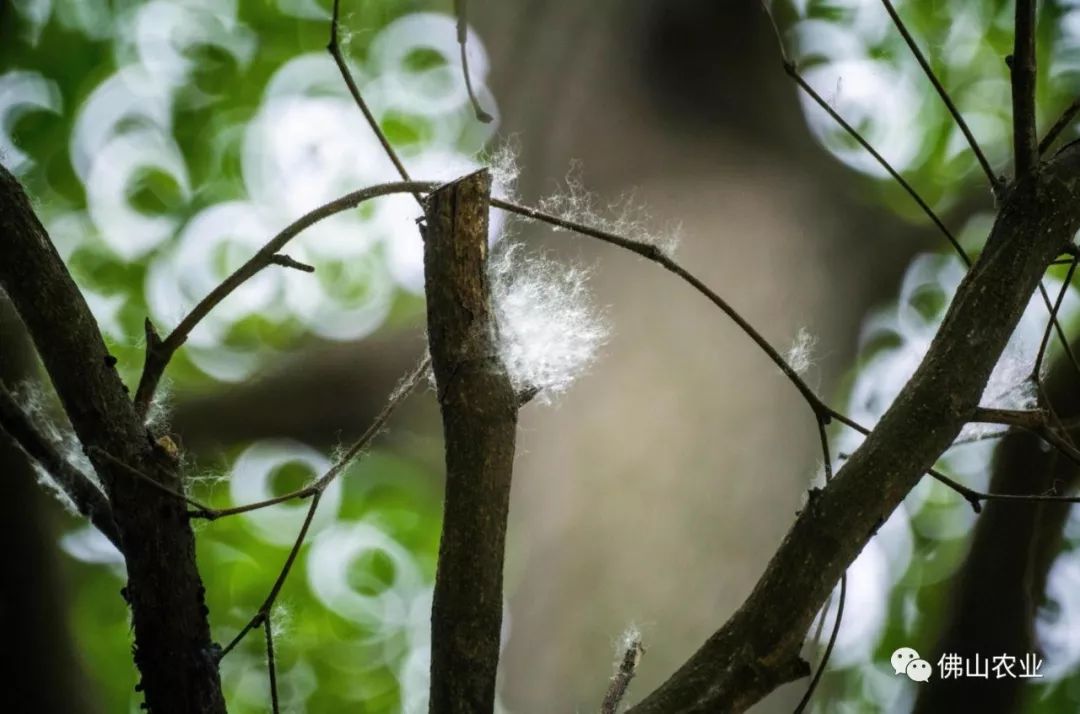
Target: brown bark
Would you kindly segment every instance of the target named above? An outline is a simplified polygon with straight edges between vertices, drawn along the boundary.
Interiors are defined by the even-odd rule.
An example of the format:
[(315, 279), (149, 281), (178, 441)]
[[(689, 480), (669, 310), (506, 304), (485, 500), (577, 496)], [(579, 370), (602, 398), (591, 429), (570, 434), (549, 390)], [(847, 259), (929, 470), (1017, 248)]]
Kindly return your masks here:
[(435, 191), (428, 199), (424, 235), (429, 342), (443, 420), (446, 462), (446, 489), (443, 525), (433, 602), (430, 712), (439, 713), (493, 712), (502, 620), (503, 563), (517, 420), (517, 401), (507, 372), (498, 355), (496, 329), (486, 273), (490, 175), (482, 170)]
[(154, 437), (138, 419), (87, 305), (42, 226), (17, 180), (0, 166), (0, 284), (11, 299), (33, 341), (72, 424), (106, 489), (124, 548), (129, 579), (125, 594), (132, 610), (135, 639), (135, 658), (149, 710), (158, 714), (225, 711), (217, 665), (216, 647), (212, 645), (202, 583), (195, 563), (194, 538), (182, 502), (133, 477), (128, 469), (138, 470), (174, 490), (183, 490), (177, 463), (154, 443)]

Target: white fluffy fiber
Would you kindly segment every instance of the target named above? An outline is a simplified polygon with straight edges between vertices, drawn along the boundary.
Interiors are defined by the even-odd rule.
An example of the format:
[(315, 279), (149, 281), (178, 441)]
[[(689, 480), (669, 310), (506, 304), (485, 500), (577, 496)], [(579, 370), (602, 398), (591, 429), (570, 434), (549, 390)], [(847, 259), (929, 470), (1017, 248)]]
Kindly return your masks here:
[(563, 392), (592, 365), (610, 333), (608, 322), (602, 312), (596, 308), (587, 287), (588, 271), (580, 266), (568, 265), (541, 254), (527, 252), (522, 244), (506, 241), (494, 249), (489, 261), (489, 277), (497, 323), (499, 351), (516, 391), (539, 389), (538, 398), (546, 402)]
[(673, 257), (678, 246), (680, 229), (677, 225), (664, 232), (655, 232), (648, 227), (652, 220), (647, 209), (637, 201), (633, 193), (625, 194), (618, 200), (602, 208), (598, 206), (598, 198), (584, 187), (580, 163), (574, 162), (565, 178), (565, 190), (540, 200), (539, 206), (542, 211), (555, 215), (568, 221), (580, 223), (641, 243), (654, 245), (669, 257)]
[(814, 353), (817, 343), (817, 337), (811, 333), (804, 327), (800, 327), (792, 344), (786, 356), (786, 361), (797, 374), (802, 375), (814, 364)]

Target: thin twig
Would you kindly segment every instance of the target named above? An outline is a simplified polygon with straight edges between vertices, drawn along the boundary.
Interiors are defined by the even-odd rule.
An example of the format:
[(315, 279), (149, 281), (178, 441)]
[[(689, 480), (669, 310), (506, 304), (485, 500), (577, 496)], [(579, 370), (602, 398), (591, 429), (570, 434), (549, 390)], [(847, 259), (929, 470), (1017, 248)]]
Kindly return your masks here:
[(207, 511), (207, 506), (179, 491), (173, 489), (165, 485), (148, 475), (126, 463), (112, 454), (98, 447), (90, 446), (88, 451), (99, 455), (112, 463), (125, 473), (163, 493), (171, 496), (186, 503), (197, 511)]
[(989, 163), (968, 126), (946, 90), (936, 75), (892, 4), (889, 0), (881, 0), (884, 6), (908, 47), (957, 124), (975, 155), (977, 160), (988, 179), (995, 196), (1001, 196), (1004, 187), (1000, 178), (995, 175)]
[(287, 254), (276, 253), (270, 257), (269, 262), (280, 266), (297, 270), (302, 272), (311, 273), (315, 273), (315, 268), (308, 264), (303, 263), (294, 259)]
[[(492, 198), (492, 205), (501, 209), (603, 241), (626, 249), (661, 265), (683, 279), (713, 302), (738, 325), (788, 378), (812, 408), (816, 414), (833, 418), (864, 434), (870, 434), (868, 430), (838, 411), (826, 405), (777, 351), (736, 311), (714, 292), (688, 271), (652, 244), (633, 240), (608, 232), (501, 199)], [(931, 468), (927, 473), (934, 478), (963, 496), (977, 512), (981, 509), (981, 502), (990, 500), (1047, 501), (1078, 502), (1078, 499), (1067, 497), (1039, 496), (1019, 496), (982, 493), (969, 488)]]
[(274, 648), (272, 625), (269, 617), (263, 617), (263, 625), (265, 636), (270, 691), (272, 710), (272, 714), (279, 714), (280, 708), (277, 687), (276, 662)]
[[(1057, 322), (1057, 317), (1064, 299), (1070, 287), (1072, 278), (1078, 265), (1078, 257), (1074, 256), (1071, 260), (1060, 291), (1056, 300), (1050, 310), (1050, 314), (1039, 348), (1032, 372), (1032, 379), (1038, 379), (1040, 374), (1052, 329), (1057, 326), (1059, 336), (1076, 369), (1080, 374), (1080, 367), (1072, 355), (1072, 351), (1064, 334)], [(1049, 301), (1044, 288), (1042, 291), (1044, 300)], [(1043, 288), (1041, 282), (1039, 288)]]
[(276, 600), (292, 568), (303, 545), (321, 498), (321, 492), (315, 492), (298, 535), (269, 593), (256, 613), (231, 641), (222, 649), (218, 656), (219, 660), (224, 657), (235, 648), (250, 631), (261, 624), (263, 620), (269, 617), (270, 611)]
[(493, 117), (482, 108), (476, 96), (471, 82), (467, 56), (467, 37), (468, 33), (467, 16), (467, 0), (455, 0), (454, 5), (457, 18), (457, 39), (459, 44), (462, 69), (466, 90), (477, 120), (483, 123), (489, 123), (493, 121)]
[(1055, 448), (1076, 464), (1080, 465), (1080, 451), (1065, 438), (1060, 435), (1050, 426), (1047, 413), (1040, 410), (1012, 410), (985, 408), (979, 407), (972, 417), (972, 421), (987, 423), (1000, 424), (1022, 428), (1038, 436)]
[(800, 714), (804, 711), (824, 672), (828, 661), (835, 646), (837, 639), (846, 599), (847, 582), (846, 571), (840, 580), (840, 588), (837, 609), (837, 614), (831, 634), (820, 663), (806, 692), (795, 709), (795, 714)]
[(326, 473), (308, 485), (290, 493), (253, 503), (222, 509), (203, 507), (189, 513), (190, 517), (203, 518), (212, 521), (224, 517), (246, 513), (293, 500), (311, 497), (324, 491), (333, 481), (370, 443), (383, 429), (391, 416), (420, 383), (426, 380), (430, 371), (430, 357), (425, 353), (418, 362), (417, 366), (402, 379), (370, 426), (363, 433), (341, 456)]
[(280, 261), (274, 257), (286, 244), (304, 230), (321, 221), (377, 197), (406, 192), (416, 193), (428, 191), (438, 185), (430, 182), (401, 181), (375, 185), (345, 195), (309, 212), (292, 223), (275, 236), (252, 257), (217, 286), (186, 315), (167, 337), (160, 339), (148, 319), (146, 323), (146, 360), (135, 398), (135, 407), (140, 416), (145, 416), (162, 375), (172, 356), (186, 341), (191, 332), (212, 309), (244, 283), (269, 265)]
[[(409, 174), (362, 96), (342, 54), (339, 42), (339, 32), (340, 0), (334, 0), (330, 28), (330, 36), (327, 48), (333, 59), (354, 101), (381, 145), (385, 153), (394, 165), (398, 173), (404, 182), (411, 182)], [(410, 191), (418, 203), (422, 205), (420, 189)]]
[[(1080, 497), (1073, 497), (1042, 494), (1021, 495), (1017, 494), (1000, 494), (977, 491), (958, 482), (935, 469), (929, 469), (926, 473), (939, 482), (965, 498), (976, 513), (980, 513), (982, 508), (981, 504), (985, 501), (1044, 502), (1080, 503)], [(839, 412), (833, 412), (833, 417), (842, 423), (865, 436), (870, 435), (870, 430)], [(849, 455), (841, 453), (839, 457), (847, 459)]]
[(1040, 155), (1045, 154), (1057, 138), (1069, 125), (1080, 111), (1080, 96), (1072, 101), (1048, 131), (1038, 146)]
[(1011, 73), (1015, 178), (1020, 179), (1033, 171), (1038, 160), (1039, 152), (1037, 143), (1035, 98), (1036, 86), (1036, 0), (1015, 0), (1014, 51), (1008, 62)]
[[(824, 111), (850, 136), (877, 161), (880, 166), (904, 189), (936, 227), (940, 230), (966, 265), (970, 267), (971, 260), (956, 238), (921, 196), (861, 134), (835, 111), (800, 74), (795, 63), (789, 58), (778, 26), (767, 3), (762, 0), (761, 5), (764, 10), (777, 38), (779, 51), (785, 73)], [(977, 155), (982, 155), (975, 147)], [(995, 185), (991, 175), (991, 183)]]
[[(795, 709), (795, 714), (801, 714), (809, 704), (826, 668), (837, 639), (843, 616), (846, 594), (847, 580), (845, 571), (840, 580), (840, 592), (837, 607), (837, 614), (824, 652), (816, 670), (803, 696)], [(831, 482), (833, 475), (832, 460), (825, 419), (818, 415), (817, 424), (823, 456), (823, 465), (826, 485)], [(824, 609), (819, 625), (819, 629), (824, 624), (826, 612)]]
[[(1005, 494), (977, 491), (961, 484), (935, 470), (931, 470), (926, 473), (936, 480), (965, 498), (973, 508), (976, 513), (980, 513), (982, 508), (981, 503), (985, 501), (991, 501), (1025, 503), (1042, 502), (1075, 504), (1080, 502), (1080, 496), (1060, 496), (1049, 493), (1039, 494)], [(842, 460), (850, 459), (851, 453), (841, 452), (837, 456)]]

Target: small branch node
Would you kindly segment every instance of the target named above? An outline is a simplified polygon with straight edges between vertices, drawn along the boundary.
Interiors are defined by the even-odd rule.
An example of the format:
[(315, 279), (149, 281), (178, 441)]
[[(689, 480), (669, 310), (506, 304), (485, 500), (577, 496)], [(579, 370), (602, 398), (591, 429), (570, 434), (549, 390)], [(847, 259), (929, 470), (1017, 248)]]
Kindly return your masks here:
[(315, 267), (311, 265), (298, 261), (286, 254), (280, 253), (275, 253), (269, 258), (269, 262), (273, 264), (307, 273), (315, 273)]

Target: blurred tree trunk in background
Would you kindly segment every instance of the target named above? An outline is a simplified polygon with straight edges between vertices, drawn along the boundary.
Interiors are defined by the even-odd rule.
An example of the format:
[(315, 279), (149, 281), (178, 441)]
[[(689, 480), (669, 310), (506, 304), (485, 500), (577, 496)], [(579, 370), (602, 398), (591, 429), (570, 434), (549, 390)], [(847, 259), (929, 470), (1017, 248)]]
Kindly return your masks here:
[[(59, 535), (57, 502), (38, 485), (34, 469), (21, 450), (0, 431), (0, 540), (8, 553), (6, 573), (0, 580), (0, 629), (4, 636), (4, 687), (0, 700), (3, 711), (42, 714), (95, 714), (99, 712), (93, 687), (86, 676), (67, 621), (71, 610), (62, 571), (62, 555), (57, 546)], [(6, 297), (0, 292), (0, 381), (11, 387), (32, 375), (32, 351), (21, 324)]]

